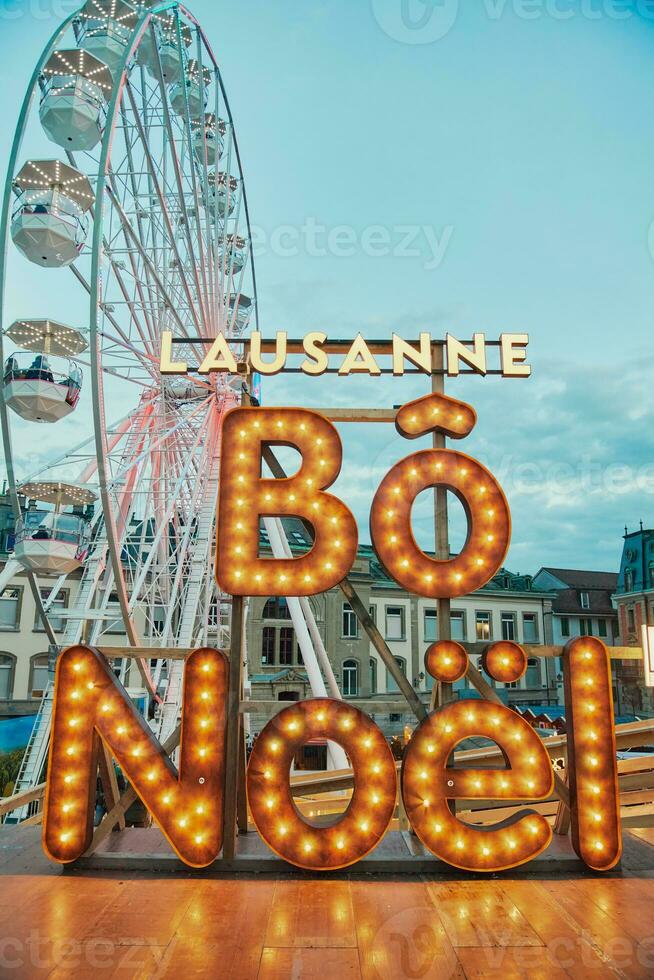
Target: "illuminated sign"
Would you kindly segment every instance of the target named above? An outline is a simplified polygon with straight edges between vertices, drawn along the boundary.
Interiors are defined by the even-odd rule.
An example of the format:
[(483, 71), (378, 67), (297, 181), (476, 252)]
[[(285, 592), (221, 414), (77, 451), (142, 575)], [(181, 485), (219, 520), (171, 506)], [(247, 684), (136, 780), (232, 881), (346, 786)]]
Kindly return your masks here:
[[(66, 864), (81, 856), (89, 846), (92, 833), (99, 738), (103, 741), (182, 861), (193, 867), (206, 867), (217, 858), (222, 840), (227, 672), (223, 655), (214, 650), (196, 650), (185, 663), (179, 774), (99, 652), (81, 645), (64, 650), (57, 662), (54, 717), (43, 828), (44, 849), (53, 860)], [(370, 717), (350, 703), (328, 699), (312, 699), (290, 705), (268, 722), (255, 743), (247, 768), (247, 794), (252, 817), (264, 842), (285, 861), (310, 871), (328, 871), (353, 865), (378, 845), (388, 829), (396, 807), (396, 766), (383, 733)], [(527, 863), (549, 845), (552, 831), (544, 817), (526, 807), (495, 826), (473, 826), (455, 817), (449, 801), (477, 799), (538, 802), (549, 798), (553, 788), (552, 766), (542, 741), (526, 721), (504, 705), (468, 700), (451, 703), (429, 714), (412, 735), (401, 768), (400, 793), (409, 821), (426, 847), (439, 859), (464, 870), (494, 872)], [(568, 744), (573, 847), (583, 862), (596, 871), (607, 871), (620, 860), (621, 838), (609, 655), (599, 639), (576, 639), (564, 651), (566, 714), (573, 720)], [(290, 764), (299, 747), (314, 738), (334, 740), (344, 748), (352, 765), (354, 790), (346, 812), (328, 826), (316, 826), (301, 815), (293, 803), (289, 783)], [(498, 744), (506, 766), (496, 769), (451, 768), (451, 753), (462, 740), (473, 736), (486, 738)], [(467, 654), (457, 643), (441, 642), (428, 649), (426, 665), (436, 679), (460, 678), (467, 668)], [(497, 643), (488, 648), (485, 661), (492, 675), (519, 677), (526, 655), (516, 644)]]
[[(390, 341), (375, 342), (364, 339), (361, 334), (347, 344), (329, 339), (325, 332), (310, 332), (298, 341), (290, 341), (286, 332), (278, 332), (272, 340), (265, 340), (259, 332), (250, 333), (242, 342), (238, 339), (229, 340), (219, 332), (200, 362), (194, 369), (185, 361), (175, 359), (173, 334), (164, 330), (161, 341), (160, 370), (163, 375), (188, 374), (192, 369), (201, 374), (221, 372), (236, 374), (241, 372), (272, 376), (286, 369), (290, 355), (299, 354), (303, 357), (298, 369), (308, 377), (318, 377), (325, 374), (330, 366), (329, 355), (340, 355), (340, 363), (335, 373), (342, 377), (360, 375), (377, 376), (381, 374), (380, 355), (391, 356), (391, 374), (402, 377), (408, 369), (431, 376), (433, 371), (433, 352), (434, 338), (428, 333), (421, 333), (414, 343), (394, 334)], [(442, 341), (446, 365), (445, 371), (448, 376), (457, 377), (463, 368), (484, 377), (489, 371), (489, 353), (492, 348), (498, 351), (498, 366), (492, 372), (510, 378), (525, 378), (531, 376), (531, 368), (527, 361), (528, 334), (503, 333), (497, 341), (488, 341), (483, 333), (476, 333), (469, 345), (449, 335)], [(245, 354), (240, 364), (233, 346), (240, 343)]]
[(57, 660), (54, 706), (43, 827), (43, 844), (48, 856), (64, 864), (74, 860), (86, 851), (92, 838), (99, 747), (101, 738), (182, 861), (192, 867), (203, 867), (215, 860), (221, 848), (227, 681), (227, 661), (220, 651), (200, 648), (190, 655), (185, 663), (179, 773), (141, 715), (136, 709), (103, 656), (91, 648), (80, 646), (66, 649)]
[[(342, 445), (336, 428), (320, 414), (299, 408), (244, 408), (230, 411), (223, 423), (216, 565), (216, 574), (223, 591), (233, 595), (266, 596), (274, 595), (307, 596), (327, 591), (346, 577), (356, 557), (358, 540), (357, 524), (352, 514), (342, 501), (325, 491), (339, 476), (342, 458)], [(317, 540), (310, 553), (300, 558), (274, 559), (259, 557), (259, 517), (264, 515), (304, 517), (311, 521)], [(289, 479), (263, 479), (261, 473), (263, 447), (270, 444), (291, 446), (301, 452), (302, 464), (297, 474)]]
[[(451, 806), (452, 800), (489, 800), (537, 804), (552, 797), (554, 771), (544, 744), (525, 720), (507, 707), (484, 700), (451, 702), (423, 719), (413, 733), (402, 762), (398, 791), (396, 766), (383, 733), (372, 719), (351, 704), (322, 697), (290, 705), (268, 722), (255, 743), (247, 769), (247, 795), (252, 819), (269, 849), (293, 865), (316, 872), (348, 867), (376, 848), (391, 823), (398, 796), (419, 839), (436, 857), (463, 870), (495, 872), (525, 864), (548, 847), (553, 831), (539, 811), (518, 805), (510, 818), (495, 825), (475, 826), (458, 819)], [(228, 670), (223, 653), (207, 649), (196, 650), (185, 662), (179, 770), (175, 768), (101, 655), (85, 646), (64, 650), (57, 662), (52, 735), (44, 816), (44, 847), (53, 860), (70, 863), (85, 852), (92, 838), (98, 748), (102, 740), (182, 861), (196, 868), (215, 861), (222, 846)], [(344, 502), (328, 491), (340, 471), (343, 450), (336, 428), (321, 415), (303, 408), (235, 408), (225, 416), (222, 438), (216, 574), (222, 589), (235, 596), (308, 596), (327, 591), (347, 577), (357, 552), (357, 524)], [(493, 475), (480, 462), (451, 448), (415, 452), (395, 465), (383, 478), (372, 502), (370, 522), (374, 547), (390, 575), (403, 587), (423, 597), (454, 597), (474, 591), (489, 581), (502, 564), (510, 539), (510, 513), (504, 493)], [(621, 857), (621, 834), (610, 665), (607, 650), (599, 638), (571, 640), (563, 654), (572, 845), (584, 864), (597, 871), (610, 870)], [(316, 738), (341, 744), (352, 766), (353, 794), (344, 813), (326, 826), (314, 826), (294, 805), (288, 778), (291, 762), (301, 745)], [(450, 489), (462, 502), (468, 524), (466, 543), (459, 555), (440, 561), (420, 550), (411, 532), (411, 508), (418, 494), (430, 487)], [(457, 439), (465, 438), (477, 422), (469, 404), (433, 393), (402, 407), (395, 418), (399, 434), (410, 440), (437, 430)], [(315, 543), (307, 553), (293, 558), (259, 556), (259, 528), (262, 517), (291, 517), (302, 519), (312, 530)], [(482, 656), (484, 671), (500, 683), (515, 683), (527, 669), (526, 651), (512, 641), (489, 643)], [(464, 677), (470, 666), (466, 649), (454, 641), (440, 641), (428, 648), (424, 666), (437, 681), (452, 683)], [(482, 736), (498, 745), (505, 766), (493, 769), (453, 768), (451, 755), (463, 739)], [(266, 449), (276, 445), (291, 446), (302, 456), (298, 473), (284, 480), (262, 477)]]

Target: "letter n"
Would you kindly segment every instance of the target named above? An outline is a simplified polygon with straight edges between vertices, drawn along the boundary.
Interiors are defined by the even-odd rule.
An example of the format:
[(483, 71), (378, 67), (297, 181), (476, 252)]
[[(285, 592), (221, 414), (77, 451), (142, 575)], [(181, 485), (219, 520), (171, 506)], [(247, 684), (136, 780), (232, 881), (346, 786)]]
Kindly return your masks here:
[(67, 864), (82, 855), (91, 844), (100, 739), (113, 755), (126, 780), (135, 790), (181, 860), (192, 867), (204, 867), (215, 860), (222, 846), (227, 670), (226, 657), (215, 649), (197, 649), (185, 660), (179, 773), (101, 654), (96, 650), (82, 645), (68, 648), (57, 659), (53, 715), (43, 829), (43, 847), (53, 860)]

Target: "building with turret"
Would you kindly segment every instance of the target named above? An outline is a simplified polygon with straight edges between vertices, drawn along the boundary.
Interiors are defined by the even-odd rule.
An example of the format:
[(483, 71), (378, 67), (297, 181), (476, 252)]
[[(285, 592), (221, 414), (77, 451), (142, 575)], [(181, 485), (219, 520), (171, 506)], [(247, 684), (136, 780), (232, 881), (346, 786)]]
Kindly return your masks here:
[[(624, 542), (614, 601), (617, 609), (620, 644), (627, 646), (640, 646), (642, 642), (642, 626), (654, 626), (654, 530), (645, 529), (641, 521), (639, 529), (631, 532), (625, 527)], [(624, 709), (649, 716), (654, 715), (654, 691), (646, 687), (642, 661), (617, 661), (616, 672), (619, 698)]]

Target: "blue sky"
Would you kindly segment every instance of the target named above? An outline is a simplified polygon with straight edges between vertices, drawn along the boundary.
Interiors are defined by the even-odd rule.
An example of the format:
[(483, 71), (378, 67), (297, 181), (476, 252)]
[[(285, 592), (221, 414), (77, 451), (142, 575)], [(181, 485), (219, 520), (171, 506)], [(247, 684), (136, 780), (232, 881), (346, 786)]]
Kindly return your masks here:
[[(473, 402), (480, 416), (476, 432), (460, 447), (490, 466), (502, 480), (512, 508), (514, 528), (509, 568), (534, 572), (542, 565), (617, 569), (624, 523), (654, 522), (652, 309), (654, 293), (654, 138), (650, 106), (654, 83), (654, 4), (621, 0), (473, 0), (404, 0), (383, 0), (251, 0), (236, 4), (199, 0), (191, 5), (221, 61), (241, 147), (252, 217), (259, 241), (257, 271), (263, 332), (323, 329), (333, 336), (435, 333), (468, 337), (474, 332), (529, 332), (533, 378), (526, 382), (491, 379), (451, 380), (448, 392)], [(43, 0), (0, 1), (0, 116), (3, 165), (21, 94), (45, 39), (72, 6)], [(338, 488), (356, 512), (366, 540), (368, 503), (386, 468), (412, 450), (391, 429), (344, 428), (345, 463)], [(267, 402), (392, 405), (424, 392), (424, 381), (299, 381), (293, 376), (268, 382)], [(416, 531), (429, 544), (429, 500), (416, 505)], [(350, 244), (340, 256), (322, 244), (341, 225)], [(371, 254), (365, 238), (380, 225), (386, 237), (385, 255)], [(413, 229), (412, 255), (400, 254), (407, 227)], [(306, 229), (321, 227), (314, 249)], [(453, 540), (462, 532), (454, 507)]]

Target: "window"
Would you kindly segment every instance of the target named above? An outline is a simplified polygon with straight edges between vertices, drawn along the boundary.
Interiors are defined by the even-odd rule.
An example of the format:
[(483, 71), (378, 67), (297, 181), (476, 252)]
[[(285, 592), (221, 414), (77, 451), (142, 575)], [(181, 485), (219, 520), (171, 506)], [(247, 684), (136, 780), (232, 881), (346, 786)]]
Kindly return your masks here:
[(0, 656), (0, 700), (4, 700), (11, 699), (13, 694), (14, 675), (15, 667), (15, 657), (9, 654), (1, 653)]
[(634, 574), (632, 568), (627, 568), (625, 571), (624, 582), (625, 580), (625, 592), (629, 593), (630, 592), (634, 591)]
[(512, 612), (501, 612), (501, 623), (502, 639), (508, 641), (516, 641), (516, 614)]
[(592, 624), (592, 620), (589, 618), (580, 618), (580, 635), (583, 636), (589, 636), (589, 637), (593, 635)]
[(293, 653), (295, 633), (293, 627), (282, 627), (280, 630), (279, 653), (279, 664), (288, 666), (293, 664)]
[[(399, 691), (399, 688), (389, 671), (387, 671), (387, 692), (395, 692)], [(394, 658), (402, 673), (406, 676), (406, 661), (402, 658)]]
[(30, 681), (28, 695), (32, 697), (40, 697), (47, 687), (49, 679), (49, 658), (48, 654), (32, 656), (30, 668)]
[(648, 566), (648, 588), (653, 589), (654, 587), (654, 562), (650, 562)]
[(377, 662), (375, 658), (370, 658), (369, 667), (370, 665), (370, 677), (371, 693), (377, 693), (378, 674), (377, 667)]
[(271, 597), (266, 601), (262, 615), (262, 619), (273, 619), (277, 620), (282, 619), (290, 620), (290, 613), (287, 601), (285, 597)]
[(121, 612), (117, 593), (111, 593), (107, 604), (106, 611), (109, 616), (114, 615), (116, 619), (108, 618), (105, 632), (112, 634), (124, 634), (125, 630)]
[(424, 638), (426, 642), (433, 642), (437, 640), (437, 610), (432, 608), (424, 609)]
[(480, 641), (489, 641), (491, 638), (491, 613), (488, 611), (476, 611), (476, 638)]
[(356, 639), (358, 636), (358, 624), (356, 616), (350, 604), (348, 603), (343, 603), (342, 610), (342, 637), (345, 638)]
[(392, 607), (388, 606), (385, 611), (385, 621), (386, 639), (393, 640), (399, 640), (404, 639), (405, 634), (404, 619), (404, 607)]
[(166, 609), (161, 606), (155, 606), (152, 611), (151, 635), (156, 636), (160, 636), (163, 634), (166, 620)]
[(569, 617), (561, 617), (560, 623), (561, 629), (561, 635), (564, 637), (570, 637), (570, 621)]
[(461, 610), (451, 610), (450, 618), (451, 620), (451, 636), (452, 640), (463, 641), (466, 639), (466, 629), (465, 612)]
[(376, 607), (375, 605), (371, 605), (370, 607), (369, 605), (369, 614), (372, 621), (375, 625), (377, 621), (376, 616)]
[(262, 634), (261, 661), (262, 665), (267, 666), (274, 665), (275, 661), (275, 637), (276, 631), (274, 627), (263, 627)]
[[(51, 602), (47, 611), (47, 617), (52, 627), (55, 632), (62, 632), (65, 627), (65, 620), (55, 614), (57, 609), (65, 609), (67, 605), (67, 594), (64, 590), (60, 590), (52, 602)], [(44, 626), (37, 610), (35, 617), (34, 630), (40, 632), (44, 632)], [(51, 595), (51, 590), (47, 588), (40, 588), (41, 598), (45, 606)]]
[(627, 610), (627, 615), (628, 629), (631, 633), (635, 632), (635, 613), (633, 607), (629, 607)]
[(0, 630), (18, 630), (20, 623), (21, 590), (16, 588), (5, 588), (0, 596)]
[(540, 662), (538, 658), (528, 658), (527, 665), (527, 669), (525, 677), (525, 683), (527, 687), (540, 687), (542, 683), (541, 674)]
[(598, 633), (599, 637), (606, 638), (608, 634), (607, 627), (607, 621), (604, 619), (598, 619)]
[(525, 643), (538, 643), (538, 625), (536, 613), (523, 613), (523, 634)]
[(354, 660), (347, 660), (343, 662), (342, 679), (342, 692), (344, 697), (353, 697), (358, 695), (358, 663)]
[(583, 591), (579, 593), (579, 597), (581, 608), (586, 609), (590, 609), (590, 596), (588, 592)]

